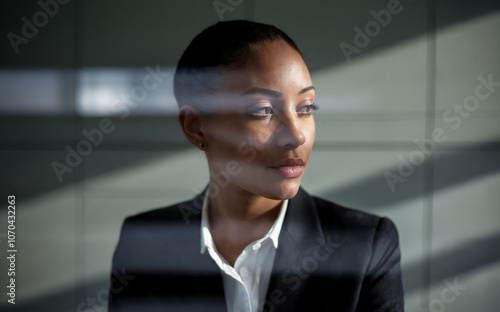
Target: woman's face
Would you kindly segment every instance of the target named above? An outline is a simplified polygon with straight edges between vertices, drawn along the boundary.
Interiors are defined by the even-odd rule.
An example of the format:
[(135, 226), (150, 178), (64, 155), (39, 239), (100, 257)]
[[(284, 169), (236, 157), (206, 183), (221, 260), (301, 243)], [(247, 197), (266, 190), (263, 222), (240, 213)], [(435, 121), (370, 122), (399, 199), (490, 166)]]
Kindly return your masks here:
[(210, 173), (211, 196), (226, 191), (247, 193), (273, 199), (284, 199), (293, 197), (297, 192), (311, 153), (315, 136), (315, 122), (312, 114), (315, 94), (309, 72), (300, 54), (282, 40), (271, 42), (262, 42), (253, 47), (249, 57), (245, 64), (236, 70), (227, 71), (221, 75), (217, 90), (209, 100), (211, 114), (201, 116), (201, 126)]

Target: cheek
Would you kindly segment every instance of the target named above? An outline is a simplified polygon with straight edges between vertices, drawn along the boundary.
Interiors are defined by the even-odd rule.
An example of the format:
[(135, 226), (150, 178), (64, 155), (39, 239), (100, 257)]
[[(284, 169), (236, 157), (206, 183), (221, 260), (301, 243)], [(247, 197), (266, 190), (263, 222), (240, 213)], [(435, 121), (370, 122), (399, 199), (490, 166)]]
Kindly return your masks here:
[(311, 147), (314, 143), (315, 139), (315, 131), (316, 133), (315, 122), (313, 118), (312, 125), (310, 132), (309, 138), (308, 138), (311, 145)]
[(304, 129), (305, 141), (303, 146), (302, 147), (304, 151), (307, 156), (305, 157), (309, 158), (311, 154), (313, 147), (315, 139), (315, 132), (316, 132), (314, 120), (312, 122), (307, 124)]
[(271, 133), (266, 127), (252, 127), (245, 125), (244, 121), (234, 117), (232, 117), (212, 121), (204, 130), (209, 146), (207, 153), (213, 157), (221, 160), (244, 159), (250, 161), (259, 157), (261, 153), (266, 147), (270, 140)]
[[(247, 170), (256, 170), (261, 163), (266, 161), (270, 153), (270, 147), (272, 143), (272, 132), (265, 128), (258, 129), (246, 129), (242, 136), (243, 139), (239, 142), (236, 151), (237, 155), (235, 155), (240, 161), (243, 167), (247, 168)], [(258, 171), (254, 171), (255, 174)]]
[(208, 151), (217, 151), (230, 150), (241, 138), (240, 132), (237, 123), (232, 122), (231, 116), (227, 116), (211, 116), (205, 123), (202, 128), (202, 130), (206, 138), (209, 147)]
[(268, 147), (271, 142), (272, 138), (272, 132), (267, 129), (263, 128), (264, 129), (251, 129), (245, 133), (245, 139), (240, 143), (239, 147), (240, 151), (244, 147), (248, 149), (253, 150), (256, 158), (261, 157), (264, 150)]

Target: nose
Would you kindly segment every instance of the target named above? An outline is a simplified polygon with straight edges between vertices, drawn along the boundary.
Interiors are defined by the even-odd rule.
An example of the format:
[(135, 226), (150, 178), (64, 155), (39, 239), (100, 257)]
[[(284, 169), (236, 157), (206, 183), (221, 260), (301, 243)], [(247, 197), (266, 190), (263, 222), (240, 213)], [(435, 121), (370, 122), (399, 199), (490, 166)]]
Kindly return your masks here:
[(304, 132), (303, 125), (300, 121), (297, 116), (293, 116), (293, 114), (289, 114), (285, 115), (281, 115), (280, 121), (280, 125), (276, 128), (275, 132), (276, 136), (276, 144), (279, 148), (290, 149), (294, 149), (300, 146), (305, 143), (306, 139)]

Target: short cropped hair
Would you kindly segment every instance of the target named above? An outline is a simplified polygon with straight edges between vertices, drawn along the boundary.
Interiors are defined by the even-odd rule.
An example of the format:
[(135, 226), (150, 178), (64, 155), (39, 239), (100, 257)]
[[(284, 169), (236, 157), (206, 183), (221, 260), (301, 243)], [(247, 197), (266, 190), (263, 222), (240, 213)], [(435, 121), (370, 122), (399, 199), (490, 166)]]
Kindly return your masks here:
[(274, 41), (283, 40), (295, 50), (302, 55), (294, 41), (285, 33), (276, 27), (271, 25), (242, 20), (219, 22), (205, 29), (192, 40), (182, 55), (178, 63), (174, 78), (174, 93), (179, 107), (188, 104), (195, 106), (201, 105), (203, 96), (214, 92), (216, 88), (215, 82), (218, 75), (225, 70), (236, 69), (244, 64), (252, 50), (252, 45), (266, 41)]

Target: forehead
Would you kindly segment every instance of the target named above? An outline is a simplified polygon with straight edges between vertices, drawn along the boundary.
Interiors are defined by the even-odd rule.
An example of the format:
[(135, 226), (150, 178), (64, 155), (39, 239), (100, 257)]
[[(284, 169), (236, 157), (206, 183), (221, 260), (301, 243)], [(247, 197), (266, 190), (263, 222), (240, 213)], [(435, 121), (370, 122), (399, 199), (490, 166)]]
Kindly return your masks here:
[(244, 67), (250, 75), (254, 75), (267, 82), (276, 82), (281, 79), (288, 77), (292, 74), (294, 79), (310, 79), (308, 71), (300, 53), (283, 40), (277, 40), (275, 41), (266, 41), (252, 46), (249, 56)]
[(219, 86), (218, 91), (225, 93), (230, 93), (237, 92), (242, 93), (251, 88), (257, 87), (273, 89), (277, 91), (286, 92), (293, 92), (294, 89), (300, 90), (312, 84), (309, 72), (300, 54), (286, 42), (281, 39), (276, 41), (267, 41), (256, 44), (251, 47), (247, 59), (244, 64), (236, 69), (227, 71), (222, 75)]

